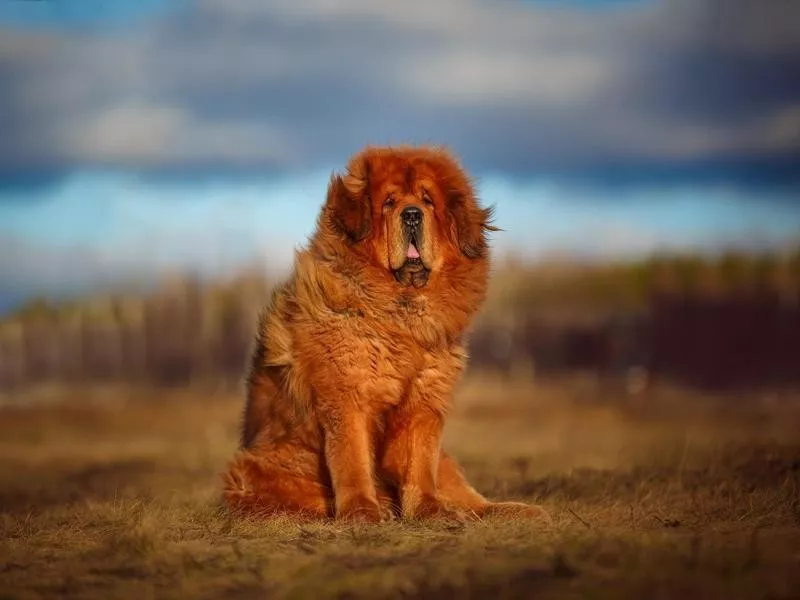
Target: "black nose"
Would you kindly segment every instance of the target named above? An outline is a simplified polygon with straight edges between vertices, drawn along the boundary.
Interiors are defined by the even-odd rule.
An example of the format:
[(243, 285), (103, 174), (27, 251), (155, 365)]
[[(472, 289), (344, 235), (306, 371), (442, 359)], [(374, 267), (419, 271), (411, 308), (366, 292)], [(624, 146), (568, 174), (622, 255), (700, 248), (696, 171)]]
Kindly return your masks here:
[(404, 209), (401, 213), (401, 218), (404, 224), (409, 227), (415, 227), (419, 226), (422, 220), (422, 211), (418, 207), (414, 206), (409, 206)]

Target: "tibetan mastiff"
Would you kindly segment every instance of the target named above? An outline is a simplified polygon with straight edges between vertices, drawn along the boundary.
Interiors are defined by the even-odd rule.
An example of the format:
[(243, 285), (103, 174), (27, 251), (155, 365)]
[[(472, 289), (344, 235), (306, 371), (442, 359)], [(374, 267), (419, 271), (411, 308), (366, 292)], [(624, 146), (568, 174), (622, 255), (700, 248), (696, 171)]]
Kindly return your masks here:
[(316, 230), (306, 249), (297, 253), (292, 277), (275, 291), (261, 320), (250, 374), (240, 449), (225, 476), (224, 499), (234, 512), (253, 515), (290, 514), (298, 517), (347, 519), (376, 522), (395, 516), (405, 519), (448, 518), (480, 518), (489, 514), (544, 516), (542, 509), (521, 503), (489, 501), (470, 486), (457, 462), (441, 449), (442, 431), (454, 388), (466, 364), (465, 331), (483, 301), (487, 286), (491, 210), (480, 206), (468, 176), (449, 151), (436, 147), (369, 147), (351, 158), (344, 174), (332, 176)]

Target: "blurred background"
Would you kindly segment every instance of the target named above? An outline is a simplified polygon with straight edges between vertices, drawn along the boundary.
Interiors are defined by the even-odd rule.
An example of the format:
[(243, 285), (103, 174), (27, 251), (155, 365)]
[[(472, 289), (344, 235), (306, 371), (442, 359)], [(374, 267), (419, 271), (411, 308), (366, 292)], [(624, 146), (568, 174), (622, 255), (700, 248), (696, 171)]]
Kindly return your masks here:
[(635, 394), (660, 381), (717, 390), (787, 387), (800, 380), (800, 41), (800, 4), (778, 0), (525, 0), (424, 2), (199, 0), (2, 0), (0, 8), (0, 392), (9, 393), (35, 385), (107, 381), (169, 385), (241, 385), (258, 310), (314, 226), (330, 174), (366, 144), (444, 143), (454, 150), (475, 177), (482, 200), (497, 207), (492, 288), (471, 343), (474, 370), (536, 379), (577, 372)]
[[(800, 4), (799, 0), (0, 0), (0, 589), (14, 597), (136, 598), (463, 598), (574, 597), (789, 598), (800, 588)], [(541, 503), (555, 518), (551, 530), (505, 519), (462, 527), (394, 524), (354, 531), (336, 524), (301, 527), (291, 521), (235, 522), (220, 507), (221, 476), (238, 446), (246, 373), (258, 312), (314, 227), (330, 175), (366, 144), (428, 143), (449, 145), (473, 176), (482, 200), (497, 207), (489, 297), (470, 338), (471, 363), (448, 418), (444, 444), (486, 497)]]

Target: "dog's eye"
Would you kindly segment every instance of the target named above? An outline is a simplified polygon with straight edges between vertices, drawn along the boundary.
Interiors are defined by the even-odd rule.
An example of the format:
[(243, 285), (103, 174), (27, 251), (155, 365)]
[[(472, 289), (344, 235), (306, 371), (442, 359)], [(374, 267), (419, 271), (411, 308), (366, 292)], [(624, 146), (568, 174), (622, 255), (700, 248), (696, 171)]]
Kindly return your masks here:
[(384, 200), (383, 205), (384, 208), (391, 208), (395, 205), (395, 201), (393, 197), (389, 196)]
[(429, 206), (433, 206), (434, 204), (433, 200), (430, 197), (427, 192), (423, 192), (422, 198), (424, 203)]

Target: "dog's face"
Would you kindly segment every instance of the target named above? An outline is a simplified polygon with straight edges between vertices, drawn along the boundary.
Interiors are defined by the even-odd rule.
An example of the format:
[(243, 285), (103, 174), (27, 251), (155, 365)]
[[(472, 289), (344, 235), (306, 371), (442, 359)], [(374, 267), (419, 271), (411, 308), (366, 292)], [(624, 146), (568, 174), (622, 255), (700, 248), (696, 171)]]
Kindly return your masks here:
[(349, 160), (346, 175), (334, 175), (329, 186), (326, 208), (332, 226), (344, 236), (349, 248), (392, 273), (400, 285), (422, 287), (427, 283), (431, 273), (441, 270), (448, 262), (459, 261), (485, 260), (489, 251), (485, 231), (490, 229), (491, 210), (479, 206), (469, 179), (453, 157), (442, 149), (401, 147), (397, 148), (369, 148)]

